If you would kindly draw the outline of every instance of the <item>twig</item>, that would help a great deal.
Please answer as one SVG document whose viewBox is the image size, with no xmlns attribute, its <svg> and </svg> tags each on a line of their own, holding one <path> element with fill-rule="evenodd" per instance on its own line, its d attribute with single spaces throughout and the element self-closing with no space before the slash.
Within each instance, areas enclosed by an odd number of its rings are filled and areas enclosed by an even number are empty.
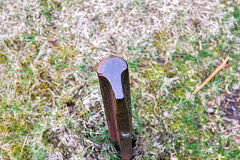
<svg viewBox="0 0 240 160">
<path fill-rule="evenodd" d="M 202 83 L 199 87 L 195 89 L 194 94 L 195 94 L 205 86 L 218 72 L 222 69 L 227 66 L 227 62 L 229 59 L 229 57 L 227 57 L 220 66 L 218 66 L 212 74 Z"/>
<path fill-rule="evenodd" d="M 200 39 L 199 42 L 199 51 L 202 51 L 202 44 Z"/>
</svg>

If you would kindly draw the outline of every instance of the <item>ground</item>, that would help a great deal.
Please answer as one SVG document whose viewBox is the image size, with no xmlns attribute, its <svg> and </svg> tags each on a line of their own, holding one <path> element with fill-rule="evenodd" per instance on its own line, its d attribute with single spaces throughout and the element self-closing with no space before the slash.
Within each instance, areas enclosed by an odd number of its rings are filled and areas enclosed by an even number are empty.
<svg viewBox="0 0 240 160">
<path fill-rule="evenodd" d="M 240 0 L 234 0 L 162 0 L 68 0 L 0 0 L 0 159 L 22 160 L 35 159 L 39 160 L 48 159 L 52 160 L 63 159 L 78 160 L 99 159 L 121 159 L 114 145 L 109 139 L 96 70 L 99 61 L 110 56 L 119 56 L 125 59 L 129 66 L 134 133 L 135 146 L 133 159 L 229 159 L 240 159 L 240 127 L 239 122 L 240 98 L 239 94 L 240 88 Z M 198 93 L 194 95 L 194 91 L 228 55 L 230 59 L 227 67 L 222 70 Z"/>
</svg>

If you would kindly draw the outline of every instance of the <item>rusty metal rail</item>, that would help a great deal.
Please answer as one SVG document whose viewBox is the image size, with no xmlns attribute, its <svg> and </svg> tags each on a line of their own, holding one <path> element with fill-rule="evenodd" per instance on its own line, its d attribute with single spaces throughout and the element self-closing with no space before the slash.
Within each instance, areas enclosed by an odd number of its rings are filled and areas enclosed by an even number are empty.
<svg viewBox="0 0 240 160">
<path fill-rule="evenodd" d="M 132 116 L 131 107 L 130 92 L 129 77 L 128 66 L 125 60 L 119 57 L 111 57 L 113 58 L 108 58 L 101 61 L 98 65 L 97 72 L 99 80 L 100 86 L 104 107 L 110 138 L 111 140 L 116 142 L 120 145 L 121 155 L 123 160 L 130 160 L 132 157 Z"/>
</svg>

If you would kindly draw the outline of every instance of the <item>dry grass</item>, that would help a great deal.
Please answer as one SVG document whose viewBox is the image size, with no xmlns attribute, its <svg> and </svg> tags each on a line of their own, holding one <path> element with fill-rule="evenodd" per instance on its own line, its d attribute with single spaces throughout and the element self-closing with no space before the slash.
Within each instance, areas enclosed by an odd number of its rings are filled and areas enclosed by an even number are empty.
<svg viewBox="0 0 240 160">
<path fill-rule="evenodd" d="M 117 0 L 111 1 L 103 0 L 99 1 L 95 0 L 21 0 L 0 0 L 0 120 L 0 159 L 117 159 L 119 155 L 108 137 L 96 71 L 97 63 L 102 59 L 111 55 L 116 55 L 124 58 L 129 62 L 132 93 L 132 98 L 136 144 L 134 151 L 134 159 L 230 159 L 239 158 L 240 152 L 238 146 L 239 126 L 238 121 L 230 122 L 225 122 L 220 109 L 225 93 L 231 93 L 232 86 L 239 86 L 240 72 L 239 68 L 240 14 L 239 1 L 228 1 L 166 0 L 162 1 L 152 0 Z M 230 56 L 230 66 L 218 75 L 196 96 L 192 94 L 194 89 L 204 80 L 226 56 Z M 214 108 L 214 113 L 208 113 L 208 108 Z"/>
</svg>

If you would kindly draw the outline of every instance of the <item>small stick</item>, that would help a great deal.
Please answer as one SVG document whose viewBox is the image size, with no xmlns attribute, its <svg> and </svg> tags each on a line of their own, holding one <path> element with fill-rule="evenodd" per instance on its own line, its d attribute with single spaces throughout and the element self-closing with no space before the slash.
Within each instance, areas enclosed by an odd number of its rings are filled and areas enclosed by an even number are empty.
<svg viewBox="0 0 240 160">
<path fill-rule="evenodd" d="M 218 66 L 210 76 L 197 88 L 195 89 L 194 94 L 195 94 L 205 86 L 218 72 L 222 69 L 227 66 L 227 61 L 228 61 L 230 57 L 227 57 L 220 66 Z"/>
</svg>

